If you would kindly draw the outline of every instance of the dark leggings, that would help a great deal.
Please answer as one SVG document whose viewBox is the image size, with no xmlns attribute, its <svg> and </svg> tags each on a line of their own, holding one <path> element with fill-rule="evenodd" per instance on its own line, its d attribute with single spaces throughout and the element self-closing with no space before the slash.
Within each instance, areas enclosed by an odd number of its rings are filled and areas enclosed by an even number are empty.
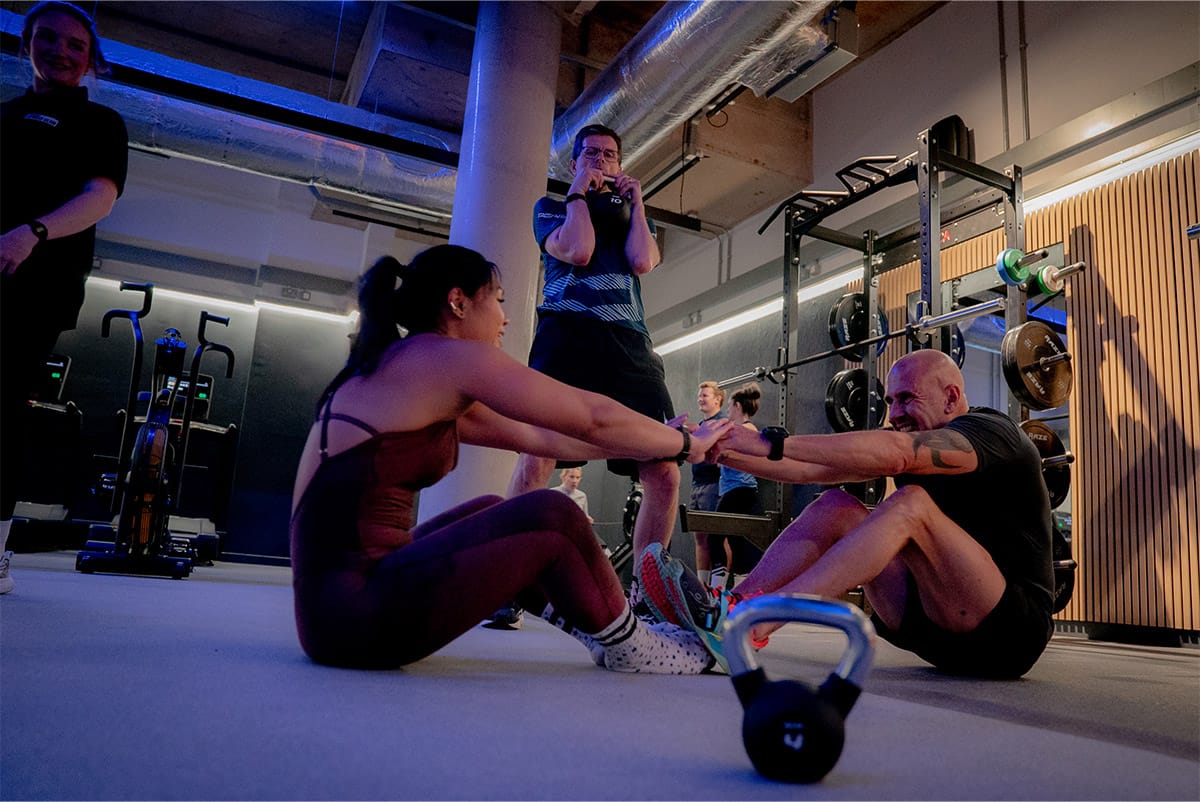
<svg viewBox="0 0 1200 802">
<path fill-rule="evenodd" d="M 707 535 L 713 568 L 726 566 L 725 542 L 728 542 L 732 556 L 731 564 L 728 568 L 730 572 L 739 575 L 749 573 L 757 564 L 763 553 L 759 548 L 742 536 Z M 720 497 L 716 510 L 721 512 L 762 515 L 762 506 L 757 489 L 750 487 L 735 487 Z"/>
<path fill-rule="evenodd" d="M 312 659 L 324 664 L 369 668 L 391 668 L 418 660 L 446 645 L 514 598 L 526 609 L 540 612 L 547 602 L 584 632 L 598 632 L 616 620 L 626 605 L 623 590 L 582 511 L 571 499 L 550 489 L 505 500 L 493 495 L 474 499 L 431 519 L 413 530 L 413 542 L 374 562 L 358 555 L 344 555 L 338 566 L 303 557 L 306 546 L 320 538 L 321 533 L 293 531 L 297 623 L 303 647 Z"/>
</svg>

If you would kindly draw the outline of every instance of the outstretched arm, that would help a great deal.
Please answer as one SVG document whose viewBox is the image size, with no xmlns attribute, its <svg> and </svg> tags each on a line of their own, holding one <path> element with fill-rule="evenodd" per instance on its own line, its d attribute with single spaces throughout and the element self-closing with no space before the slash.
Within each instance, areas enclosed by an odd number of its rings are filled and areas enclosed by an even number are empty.
<svg viewBox="0 0 1200 802">
<path fill-rule="evenodd" d="M 767 441 L 756 433 L 741 428 L 732 430 L 718 445 L 719 458 L 724 463 L 765 478 L 796 483 L 838 483 L 906 473 L 919 474 L 956 474 L 974 471 L 978 464 L 977 456 L 967 438 L 950 428 L 911 433 L 882 430 L 824 435 L 794 435 L 784 440 L 784 460 L 773 462 L 766 459 L 770 449 Z"/>
<path fill-rule="evenodd" d="M 635 412 L 607 397 L 565 385 L 519 363 L 499 349 L 483 343 L 431 336 L 425 339 L 420 376 L 398 376 L 396 386 L 421 386 L 432 392 L 447 379 L 445 365 L 456 365 L 451 381 L 460 410 L 460 436 L 466 442 L 563 458 L 631 458 L 642 462 L 679 456 L 686 442 L 691 441 L 689 461 L 699 462 L 729 426 L 725 420 L 698 429 L 686 437 L 677 429 Z M 402 414 L 410 422 L 418 411 L 415 396 Z"/>
</svg>

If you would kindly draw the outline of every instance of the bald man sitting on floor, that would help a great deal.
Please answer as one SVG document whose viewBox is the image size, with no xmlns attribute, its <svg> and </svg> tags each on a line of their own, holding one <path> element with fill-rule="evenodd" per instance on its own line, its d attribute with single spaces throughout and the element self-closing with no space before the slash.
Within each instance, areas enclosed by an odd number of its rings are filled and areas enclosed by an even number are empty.
<svg viewBox="0 0 1200 802">
<path fill-rule="evenodd" d="M 968 406 L 962 373 L 948 356 L 936 350 L 920 350 L 899 359 L 888 374 L 889 429 L 834 434 L 788 436 L 783 430 L 732 428 L 717 447 L 723 464 L 783 482 L 834 484 L 892 476 L 898 489 L 872 510 L 841 489 L 827 490 L 782 532 L 737 591 L 708 594 L 684 566 L 659 549 L 648 550 L 642 565 L 643 586 L 661 617 L 693 627 L 723 663 L 722 626 L 730 608 L 743 598 L 773 591 L 835 597 L 862 584 L 880 636 L 948 672 L 1002 678 L 1020 677 L 1038 660 L 1052 633 L 1051 514 L 1038 451 L 1010 418 L 994 409 Z M 753 633 L 758 639 L 780 625 L 763 624 Z"/>
</svg>

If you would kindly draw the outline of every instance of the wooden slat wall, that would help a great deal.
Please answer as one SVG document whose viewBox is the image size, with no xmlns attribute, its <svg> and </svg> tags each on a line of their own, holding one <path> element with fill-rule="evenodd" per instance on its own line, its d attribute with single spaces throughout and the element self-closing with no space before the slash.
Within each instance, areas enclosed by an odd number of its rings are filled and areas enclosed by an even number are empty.
<svg viewBox="0 0 1200 802">
<path fill-rule="evenodd" d="M 1067 263 L 1084 260 L 1088 269 L 1067 279 L 1068 347 L 1075 359 L 1070 426 L 1071 449 L 1075 455 L 1072 490 L 1073 548 L 1079 567 L 1073 600 L 1060 615 L 1063 620 L 1200 630 L 1200 324 L 1200 242 L 1186 239 L 1186 226 L 1200 222 L 1200 151 L 1194 151 L 1027 216 L 1026 251 L 1064 242 Z M 999 229 L 942 251 L 942 280 L 953 279 L 993 264 L 1005 241 Z M 881 276 L 880 290 L 893 331 L 906 323 L 905 297 L 920 286 L 919 265 L 915 262 Z M 908 349 L 903 339 L 896 338 L 879 359 L 880 375 Z"/>
</svg>

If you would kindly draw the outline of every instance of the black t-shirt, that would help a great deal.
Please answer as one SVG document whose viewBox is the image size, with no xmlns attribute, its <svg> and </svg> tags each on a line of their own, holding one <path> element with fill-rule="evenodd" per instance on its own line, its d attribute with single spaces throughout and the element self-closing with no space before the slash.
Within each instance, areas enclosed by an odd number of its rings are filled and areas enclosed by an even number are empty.
<svg viewBox="0 0 1200 802">
<path fill-rule="evenodd" d="M 49 213 L 81 193 L 88 182 L 97 177 L 110 178 L 123 193 L 127 173 L 128 141 L 126 126 L 117 111 L 88 100 L 86 87 L 56 89 L 42 94 L 30 91 L 0 105 L 0 231 L 6 232 Z M 83 281 L 91 268 L 95 239 L 95 226 L 80 233 L 39 243 L 27 261 L 5 283 L 5 294 L 29 293 L 30 302 L 39 304 L 45 314 L 60 318 L 65 328 L 73 327 L 83 296 Z"/>
<path fill-rule="evenodd" d="M 1034 602 L 1050 610 L 1053 599 L 1053 583 L 1051 549 L 1051 515 L 1048 494 L 1042 475 L 1040 454 L 1030 440 L 1008 416 L 987 407 L 972 407 L 968 413 L 953 420 L 945 428 L 954 430 L 968 439 L 977 454 L 978 466 L 972 473 L 951 475 L 900 475 L 895 477 L 896 486 L 914 484 L 926 490 L 941 511 L 968 533 L 986 549 L 1009 584 L 1018 587 Z"/>
</svg>

